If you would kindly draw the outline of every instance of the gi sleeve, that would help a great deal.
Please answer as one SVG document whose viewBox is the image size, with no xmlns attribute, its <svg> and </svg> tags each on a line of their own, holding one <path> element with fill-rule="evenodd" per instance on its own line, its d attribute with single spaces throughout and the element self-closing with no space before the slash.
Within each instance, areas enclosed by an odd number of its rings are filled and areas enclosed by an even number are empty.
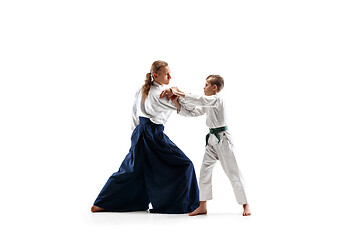
<svg viewBox="0 0 360 240">
<path fill-rule="evenodd" d="M 185 94 L 184 102 L 187 103 L 192 104 L 198 107 L 206 107 L 204 108 L 211 107 L 217 107 L 219 103 L 219 98 L 217 95 L 207 96 L 203 96 L 192 94 Z"/>
<path fill-rule="evenodd" d="M 170 110 L 178 111 L 175 105 L 173 104 L 171 100 L 167 100 L 166 98 L 160 98 L 160 94 L 159 96 L 152 95 L 153 100 L 154 104 L 155 102 L 158 109 L 169 111 Z"/>
<path fill-rule="evenodd" d="M 141 89 L 140 89 L 136 92 L 135 97 L 135 98 L 132 110 L 132 117 L 131 130 L 133 131 L 139 123 L 138 104 L 139 106 L 141 99 L 142 95 L 141 94 Z"/>
<path fill-rule="evenodd" d="M 205 110 L 206 109 L 202 107 L 198 107 L 193 104 L 186 103 L 185 99 L 181 97 L 179 98 L 179 102 L 181 106 L 181 108 L 179 112 L 178 112 L 181 116 L 190 117 L 195 117 L 203 115 L 206 113 Z"/>
</svg>

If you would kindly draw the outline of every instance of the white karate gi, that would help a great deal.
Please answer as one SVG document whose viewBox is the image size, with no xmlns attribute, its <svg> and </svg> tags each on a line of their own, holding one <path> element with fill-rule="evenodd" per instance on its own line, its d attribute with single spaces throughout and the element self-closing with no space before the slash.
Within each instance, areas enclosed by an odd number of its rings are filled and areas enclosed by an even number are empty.
<svg viewBox="0 0 360 240">
<path fill-rule="evenodd" d="M 142 95 L 142 88 L 138 89 L 136 93 L 133 107 L 132 116 L 132 130 L 134 130 L 139 123 L 139 116 L 149 118 L 152 123 L 159 124 L 165 124 L 172 113 L 177 110 L 173 103 L 165 98 L 160 99 L 160 94 L 165 88 L 153 81 L 153 85 L 151 86 L 147 97 L 144 102 Z"/>
<path fill-rule="evenodd" d="M 230 133 L 227 130 L 219 133 L 220 137 L 220 143 L 214 134 L 210 135 L 206 148 L 200 173 L 199 185 L 200 193 L 200 201 L 212 200 L 212 173 L 215 163 L 219 160 L 224 170 L 232 185 L 236 199 L 239 204 L 246 204 L 247 200 L 244 187 L 244 182 L 240 170 L 239 170 L 234 152 L 233 143 Z M 210 96 L 200 96 L 186 93 L 184 98 L 179 98 L 179 102 L 182 106 L 179 114 L 183 116 L 198 116 L 206 114 L 206 125 L 210 128 L 217 128 L 227 126 L 226 121 L 224 102 L 221 95 L 217 94 Z"/>
</svg>

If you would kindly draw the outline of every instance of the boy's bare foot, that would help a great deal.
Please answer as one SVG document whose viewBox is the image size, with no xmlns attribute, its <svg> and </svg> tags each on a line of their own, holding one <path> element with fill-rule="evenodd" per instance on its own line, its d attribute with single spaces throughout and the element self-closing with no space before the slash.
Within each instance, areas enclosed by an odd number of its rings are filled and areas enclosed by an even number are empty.
<svg viewBox="0 0 360 240">
<path fill-rule="evenodd" d="M 91 209 L 91 212 L 94 212 L 92 213 L 96 212 L 100 212 L 105 211 L 105 209 L 98 207 L 94 205 L 93 205 Z"/>
<path fill-rule="evenodd" d="M 243 212 L 243 216 L 250 216 L 251 214 L 249 206 L 249 204 L 245 204 L 243 205 L 244 211 Z"/>
<path fill-rule="evenodd" d="M 192 212 L 188 214 L 190 215 L 188 216 L 194 216 L 198 215 L 207 214 L 207 212 L 206 201 L 200 201 L 200 206 Z"/>
</svg>

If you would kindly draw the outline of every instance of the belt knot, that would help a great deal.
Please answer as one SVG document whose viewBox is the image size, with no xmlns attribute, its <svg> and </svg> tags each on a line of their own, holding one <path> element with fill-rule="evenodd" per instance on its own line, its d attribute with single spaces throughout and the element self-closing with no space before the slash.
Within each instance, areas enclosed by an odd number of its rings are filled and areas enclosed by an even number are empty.
<svg viewBox="0 0 360 240">
<path fill-rule="evenodd" d="M 214 134 L 218 140 L 218 143 L 220 143 L 220 139 L 219 132 L 225 131 L 229 129 L 228 128 L 227 126 L 222 126 L 224 127 L 215 128 L 211 128 L 210 127 L 209 132 L 206 136 L 206 147 L 208 144 L 208 140 L 211 134 Z"/>
</svg>

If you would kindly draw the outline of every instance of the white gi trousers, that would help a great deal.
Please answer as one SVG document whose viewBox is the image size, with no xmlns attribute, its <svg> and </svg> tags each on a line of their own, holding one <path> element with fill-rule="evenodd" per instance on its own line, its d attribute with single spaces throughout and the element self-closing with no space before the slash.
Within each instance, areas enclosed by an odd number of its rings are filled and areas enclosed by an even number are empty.
<svg viewBox="0 0 360 240">
<path fill-rule="evenodd" d="M 213 169 L 217 161 L 220 161 L 222 167 L 225 173 L 229 179 L 233 188 L 235 194 L 236 200 L 239 204 L 246 204 L 247 200 L 244 187 L 244 182 L 240 171 L 238 167 L 236 159 L 232 142 L 231 136 L 228 131 L 224 131 L 219 133 L 220 137 L 220 143 L 214 134 L 211 134 L 209 138 L 208 144 L 206 148 L 200 173 L 199 185 L 200 195 L 200 201 L 206 201 L 212 199 L 212 175 Z"/>
</svg>

